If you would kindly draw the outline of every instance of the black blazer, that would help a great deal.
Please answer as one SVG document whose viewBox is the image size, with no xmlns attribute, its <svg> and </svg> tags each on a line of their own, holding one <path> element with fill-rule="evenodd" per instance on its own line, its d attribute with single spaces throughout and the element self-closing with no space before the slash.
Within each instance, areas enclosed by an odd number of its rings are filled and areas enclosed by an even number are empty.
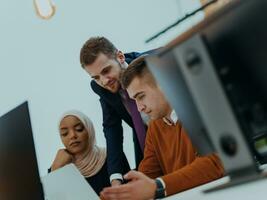
<svg viewBox="0 0 267 200">
<path fill-rule="evenodd" d="M 91 86 L 94 92 L 99 95 L 102 109 L 103 117 L 103 129 L 106 140 L 107 150 L 107 157 L 108 171 L 109 175 L 116 173 L 121 173 L 122 175 L 126 173 L 130 170 L 129 164 L 123 151 L 123 136 L 122 119 L 133 129 L 133 135 L 135 154 L 136 168 L 138 166 L 143 157 L 143 154 L 140 147 L 131 117 L 124 106 L 122 102 L 121 97 L 119 93 L 112 93 L 98 85 L 93 79 L 91 82 Z M 142 54 L 134 52 L 125 54 L 126 62 L 129 63 L 136 58 Z"/>
<path fill-rule="evenodd" d="M 85 178 L 86 180 L 91 186 L 98 195 L 99 196 L 100 196 L 100 192 L 106 187 L 108 187 L 110 186 L 109 175 L 108 177 L 107 166 L 107 162 L 105 162 L 105 163 L 99 172 L 95 175 L 91 177 Z"/>
</svg>

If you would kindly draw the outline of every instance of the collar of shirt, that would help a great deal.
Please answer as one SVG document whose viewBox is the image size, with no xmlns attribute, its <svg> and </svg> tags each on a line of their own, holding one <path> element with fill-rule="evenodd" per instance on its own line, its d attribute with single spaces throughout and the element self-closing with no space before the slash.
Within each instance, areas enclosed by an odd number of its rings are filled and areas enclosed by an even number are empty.
<svg viewBox="0 0 267 200">
<path fill-rule="evenodd" d="M 178 120 L 178 118 L 175 111 L 173 109 L 170 115 L 171 116 L 165 117 L 163 119 L 163 120 L 167 125 L 171 126 L 176 124 Z"/>
</svg>

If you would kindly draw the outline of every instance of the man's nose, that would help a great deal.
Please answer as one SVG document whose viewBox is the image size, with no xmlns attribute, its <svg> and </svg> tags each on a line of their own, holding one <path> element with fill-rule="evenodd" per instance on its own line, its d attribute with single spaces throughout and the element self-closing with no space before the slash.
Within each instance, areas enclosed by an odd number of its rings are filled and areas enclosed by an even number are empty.
<svg viewBox="0 0 267 200">
<path fill-rule="evenodd" d="M 144 112 L 145 108 L 145 105 L 142 104 L 137 102 L 137 107 L 139 112 Z"/>
<path fill-rule="evenodd" d="M 101 78 L 101 83 L 103 86 L 107 86 L 109 82 L 109 79 L 107 77 L 103 76 Z"/>
</svg>

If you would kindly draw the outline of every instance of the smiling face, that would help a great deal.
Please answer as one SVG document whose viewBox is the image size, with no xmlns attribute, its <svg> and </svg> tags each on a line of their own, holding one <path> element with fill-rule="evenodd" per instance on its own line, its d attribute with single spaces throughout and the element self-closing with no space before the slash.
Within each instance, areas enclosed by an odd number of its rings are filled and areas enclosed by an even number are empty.
<svg viewBox="0 0 267 200">
<path fill-rule="evenodd" d="M 107 54 L 99 53 L 99 54 L 93 63 L 88 65 L 84 66 L 84 68 L 89 75 L 95 80 L 97 84 L 113 93 L 116 93 L 120 88 L 120 84 L 119 80 L 120 74 L 122 70 L 122 66 L 125 65 L 125 58 L 123 53 L 119 51 L 118 50 L 117 57 L 115 58 L 111 58 L 106 55 Z"/>
<path fill-rule="evenodd" d="M 67 150 L 73 155 L 80 154 L 86 151 L 89 145 L 88 138 L 89 140 L 89 136 L 87 131 L 83 124 L 77 117 L 69 115 L 69 116 L 64 117 L 60 123 L 60 134 L 61 140 Z"/>
<path fill-rule="evenodd" d="M 148 76 L 141 77 L 137 76 L 131 82 L 127 88 L 127 91 L 130 97 L 131 98 L 135 100 L 138 108 L 139 112 L 142 112 L 146 114 L 152 119 L 157 119 L 162 118 L 166 116 L 171 112 L 171 108 L 169 104 L 161 90 L 158 86 L 158 85 L 153 82 L 150 81 Z"/>
</svg>

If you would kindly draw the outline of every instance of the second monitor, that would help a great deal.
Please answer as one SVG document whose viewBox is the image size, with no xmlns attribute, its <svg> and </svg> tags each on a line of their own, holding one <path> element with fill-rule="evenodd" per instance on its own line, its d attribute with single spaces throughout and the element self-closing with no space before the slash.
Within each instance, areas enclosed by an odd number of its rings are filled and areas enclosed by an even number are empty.
<svg viewBox="0 0 267 200">
<path fill-rule="evenodd" d="M 178 116 L 188 131 L 191 138 L 202 154 L 208 153 L 214 146 L 220 155 L 226 170 L 232 177 L 256 174 L 258 169 L 255 157 L 261 159 L 254 147 L 253 138 L 267 131 L 267 54 L 267 26 L 265 26 L 267 17 L 267 1 L 257 0 L 235 0 L 225 7 L 170 43 L 164 50 L 147 58 L 148 66 L 160 84 L 168 99 L 176 111 Z"/>
</svg>

